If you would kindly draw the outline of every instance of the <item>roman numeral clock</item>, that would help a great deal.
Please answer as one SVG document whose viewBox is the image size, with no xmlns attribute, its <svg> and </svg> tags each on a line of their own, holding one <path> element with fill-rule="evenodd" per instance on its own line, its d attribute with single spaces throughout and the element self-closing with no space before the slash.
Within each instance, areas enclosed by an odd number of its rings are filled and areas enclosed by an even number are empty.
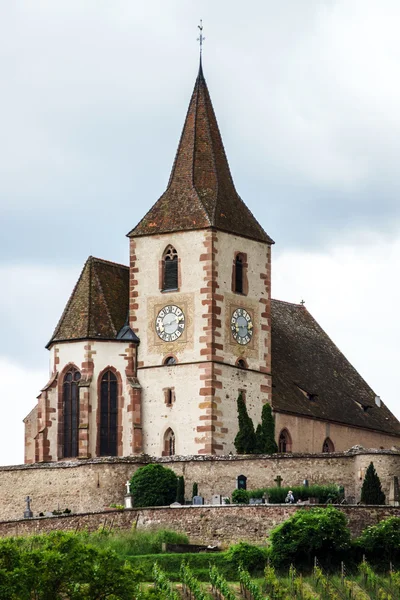
<svg viewBox="0 0 400 600">
<path fill-rule="evenodd" d="M 251 317 L 247 311 L 243 308 L 238 308 L 233 311 L 230 322 L 230 326 L 232 335 L 234 339 L 238 344 L 243 345 L 247 345 L 251 341 L 253 334 L 253 323 Z"/>
<path fill-rule="evenodd" d="M 158 313 L 155 323 L 156 332 L 160 339 L 166 342 L 173 342 L 180 338 L 184 331 L 185 327 L 185 315 L 182 309 L 175 305 L 165 305 Z"/>
</svg>

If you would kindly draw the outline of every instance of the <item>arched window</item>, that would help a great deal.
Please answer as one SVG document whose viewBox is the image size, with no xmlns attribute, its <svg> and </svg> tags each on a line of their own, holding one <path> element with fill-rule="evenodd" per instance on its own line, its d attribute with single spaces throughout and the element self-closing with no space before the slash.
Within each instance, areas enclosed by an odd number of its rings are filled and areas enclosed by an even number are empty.
<svg viewBox="0 0 400 600">
<path fill-rule="evenodd" d="M 176 363 L 177 362 L 175 357 L 173 356 L 167 356 L 164 360 L 163 364 L 166 365 L 175 365 Z"/>
<path fill-rule="evenodd" d="M 64 377 L 63 384 L 63 458 L 76 457 L 79 455 L 79 392 L 78 383 L 81 378 L 81 374 L 75 367 L 71 367 Z"/>
<path fill-rule="evenodd" d="M 243 359 L 238 359 L 236 363 L 236 366 L 242 369 L 247 369 L 247 364 L 245 360 Z"/>
<path fill-rule="evenodd" d="M 118 414 L 118 384 L 116 376 L 110 369 L 103 374 L 101 379 L 100 390 L 100 456 L 117 456 L 117 436 Z"/>
<path fill-rule="evenodd" d="M 163 256 L 162 267 L 162 291 L 174 290 L 178 290 L 178 255 L 176 250 L 170 244 L 164 252 Z"/>
<path fill-rule="evenodd" d="M 287 429 L 283 429 L 280 434 L 279 436 L 279 440 L 278 447 L 280 453 L 284 453 L 291 452 L 292 450 L 292 442 L 291 437 Z"/>
<path fill-rule="evenodd" d="M 330 453 L 335 451 L 334 449 L 334 445 L 330 438 L 328 437 L 324 440 L 322 451 L 324 453 Z"/>
<path fill-rule="evenodd" d="M 175 455 L 175 435 L 172 429 L 170 428 L 165 432 L 164 439 L 164 450 L 163 455 L 167 456 L 171 456 Z"/>
<path fill-rule="evenodd" d="M 247 266 L 248 268 L 247 259 L 247 254 L 241 252 L 237 252 L 234 256 L 232 268 L 232 291 L 239 294 L 246 295 L 248 294 L 248 289 Z"/>
</svg>

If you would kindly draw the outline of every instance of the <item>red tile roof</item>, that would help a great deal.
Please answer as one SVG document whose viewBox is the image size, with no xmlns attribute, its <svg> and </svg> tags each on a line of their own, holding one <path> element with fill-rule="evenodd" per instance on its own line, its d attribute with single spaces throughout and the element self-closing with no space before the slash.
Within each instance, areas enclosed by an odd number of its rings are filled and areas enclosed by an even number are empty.
<svg viewBox="0 0 400 600">
<path fill-rule="evenodd" d="M 219 129 L 202 69 L 201 64 L 191 99 L 176 156 L 166 191 L 128 236 L 132 237 L 179 231 L 186 231 L 211 227 L 267 243 L 273 242 L 238 195 L 233 182 Z"/>
</svg>

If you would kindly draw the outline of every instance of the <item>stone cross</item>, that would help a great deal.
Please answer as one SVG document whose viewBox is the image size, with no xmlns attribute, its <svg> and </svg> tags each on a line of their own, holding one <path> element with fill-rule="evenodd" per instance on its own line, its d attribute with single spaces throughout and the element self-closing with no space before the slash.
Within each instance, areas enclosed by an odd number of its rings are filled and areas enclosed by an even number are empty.
<svg viewBox="0 0 400 600">
<path fill-rule="evenodd" d="M 282 484 L 283 479 L 279 474 L 274 480 L 274 481 L 277 485 L 278 488 L 282 487 L 281 486 L 281 482 Z"/>
<path fill-rule="evenodd" d="M 30 504 L 31 500 L 29 496 L 27 496 L 25 500 L 26 502 L 26 511 L 30 511 Z"/>
<path fill-rule="evenodd" d="M 130 491 L 130 481 L 128 480 L 125 485 L 126 485 L 127 494 L 128 494 L 132 493 Z"/>
<path fill-rule="evenodd" d="M 32 513 L 30 504 L 31 500 L 32 499 L 28 496 L 25 498 L 26 506 L 24 513 L 24 518 L 31 518 L 33 517 L 33 513 Z"/>
</svg>

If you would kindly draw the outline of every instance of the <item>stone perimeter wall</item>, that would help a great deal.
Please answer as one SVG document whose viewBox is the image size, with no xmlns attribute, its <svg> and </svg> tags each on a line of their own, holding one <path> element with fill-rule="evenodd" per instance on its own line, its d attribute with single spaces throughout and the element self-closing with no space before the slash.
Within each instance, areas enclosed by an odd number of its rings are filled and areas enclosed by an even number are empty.
<svg viewBox="0 0 400 600">
<path fill-rule="evenodd" d="M 217 506 L 135 509 L 122 511 L 79 514 L 68 516 L 41 518 L 0 522 L 0 537 L 16 535 L 29 535 L 49 532 L 55 530 L 76 531 L 84 529 L 94 531 L 101 527 L 127 530 L 133 527 L 139 530 L 165 528 L 187 533 L 192 543 L 228 545 L 243 540 L 256 543 L 262 543 L 267 539 L 272 528 L 286 520 L 297 510 L 308 510 L 309 506 L 284 505 L 252 506 L 226 505 L 228 506 Z M 400 508 L 385 506 L 337 506 L 348 518 L 351 533 L 355 538 L 368 526 L 373 525 L 390 516 L 400 516 Z"/>
<path fill-rule="evenodd" d="M 112 503 L 123 504 L 126 482 L 139 467 L 152 462 L 160 463 L 173 469 L 177 474 L 185 477 L 186 497 L 191 498 L 193 482 L 198 482 L 199 492 L 209 503 L 214 493 L 230 497 L 236 486 L 236 476 L 243 474 L 247 476 L 247 489 L 276 486 L 274 480 L 279 474 L 282 478 L 282 485 L 301 485 L 306 478 L 311 483 L 336 483 L 345 486 L 345 496 L 359 499 L 363 476 L 368 465 L 373 461 L 388 500 L 390 480 L 394 476 L 400 476 L 400 451 L 379 451 L 358 449 L 343 453 L 312 455 L 294 454 L 267 456 L 217 456 L 165 457 L 156 459 L 146 456 L 121 458 L 95 459 L 4 467 L 0 467 L 0 520 L 17 519 L 22 516 L 25 508 L 24 498 L 29 495 L 32 500 L 32 509 L 35 516 L 42 512 L 68 508 L 75 513 L 85 513 L 91 511 L 102 511 Z"/>
</svg>

